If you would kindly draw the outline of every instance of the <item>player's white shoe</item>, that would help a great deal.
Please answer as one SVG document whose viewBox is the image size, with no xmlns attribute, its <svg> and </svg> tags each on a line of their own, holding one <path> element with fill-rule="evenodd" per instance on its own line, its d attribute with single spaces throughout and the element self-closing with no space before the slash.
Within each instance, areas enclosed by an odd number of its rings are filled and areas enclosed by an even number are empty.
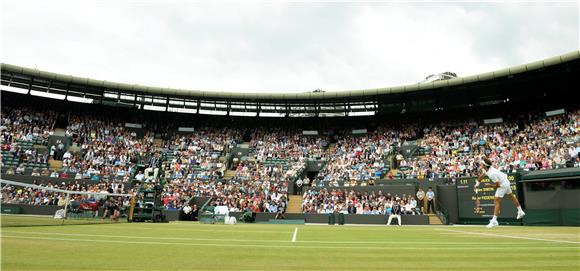
<svg viewBox="0 0 580 271">
<path fill-rule="evenodd" d="M 523 218 L 525 216 L 525 212 L 523 211 L 518 211 L 517 216 L 516 218 L 519 219 Z"/>
<path fill-rule="evenodd" d="M 499 225 L 497 221 L 495 220 L 490 220 L 490 222 L 487 226 L 486 224 L 486 228 L 491 228 Z"/>
</svg>

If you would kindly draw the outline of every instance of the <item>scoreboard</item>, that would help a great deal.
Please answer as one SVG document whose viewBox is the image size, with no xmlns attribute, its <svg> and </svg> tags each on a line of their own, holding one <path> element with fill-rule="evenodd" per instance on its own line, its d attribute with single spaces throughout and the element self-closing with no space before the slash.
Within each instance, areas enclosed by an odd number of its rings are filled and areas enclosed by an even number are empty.
<svg viewBox="0 0 580 271">
<path fill-rule="evenodd" d="M 493 216 L 494 204 L 495 187 L 485 187 L 485 183 L 489 183 L 492 181 L 487 177 L 482 179 L 476 193 L 474 187 L 477 179 L 473 177 L 457 178 L 456 181 L 458 209 L 459 218 L 465 218 L 469 219 L 476 218 L 490 218 Z M 502 205 L 499 218 L 515 218 L 517 215 L 517 210 L 511 200 L 504 197 L 502 201 Z M 508 177 L 512 191 L 516 196 L 518 195 L 516 182 L 519 177 L 519 174 L 510 174 Z"/>
</svg>

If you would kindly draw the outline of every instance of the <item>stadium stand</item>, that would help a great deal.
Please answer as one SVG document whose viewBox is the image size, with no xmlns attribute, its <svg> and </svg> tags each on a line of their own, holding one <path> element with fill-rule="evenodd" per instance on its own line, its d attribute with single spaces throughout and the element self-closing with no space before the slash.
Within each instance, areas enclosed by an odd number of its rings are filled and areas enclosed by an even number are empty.
<svg viewBox="0 0 580 271">
<path fill-rule="evenodd" d="M 66 189 L 100 189 L 121 184 L 124 193 L 138 186 L 162 186 L 162 201 L 164 209 L 177 210 L 197 199 L 199 206 L 226 205 L 231 211 L 276 212 L 291 207 L 294 212 L 322 213 L 346 211 L 351 214 L 388 211 L 389 193 L 408 204 L 417 199 L 382 185 L 439 180 L 452 183 L 458 178 L 474 175 L 480 166 L 477 161 L 480 155 L 486 155 L 505 172 L 531 172 L 580 167 L 579 150 L 580 111 L 575 92 L 568 87 L 578 85 L 577 72 L 580 54 L 576 51 L 552 58 L 484 74 L 398 87 L 352 91 L 285 94 L 229 93 L 164 89 L 121 84 L 60 75 L 2 63 L 2 119 L 0 125 L 2 178 L 39 183 L 43 185 L 79 182 L 80 186 Z M 28 191 L 35 199 L 26 200 L 25 204 L 58 204 L 54 196 Z M 19 193 L 6 188 L 1 201 L 13 201 Z"/>
<path fill-rule="evenodd" d="M 469 120 L 453 123 L 447 122 L 424 125 L 413 124 L 403 129 L 390 128 L 387 123 L 379 125 L 374 131 L 361 135 L 338 134 L 331 139 L 335 141 L 329 148 L 330 137 L 308 137 L 294 130 L 256 128 L 250 132 L 251 140 L 243 144 L 243 130 L 237 128 L 219 129 L 198 126 L 195 133 L 185 134 L 163 127 L 132 129 L 123 126 L 121 120 L 109 120 L 89 115 L 70 114 L 66 131 L 67 144 L 55 140 L 50 147 L 49 139 L 55 132 L 54 126 L 58 116 L 55 112 L 25 108 L 13 109 L 4 107 L 2 111 L 2 159 L 3 173 L 9 175 L 49 176 L 56 181 L 45 184 L 50 187 L 60 179 L 74 179 L 78 181 L 63 188 L 68 190 L 89 191 L 102 191 L 110 188 L 124 192 L 128 191 L 132 179 L 145 180 L 143 169 L 156 152 L 163 154 L 162 164 L 164 185 L 163 203 L 167 209 L 179 209 L 192 197 L 212 197 L 211 205 L 228 205 L 231 211 L 275 212 L 287 206 L 288 186 L 297 179 L 306 179 L 305 168 L 307 159 L 326 161 L 325 166 L 305 185 L 302 208 L 303 212 L 327 213 L 331 210 L 360 214 L 381 214 L 388 212 L 389 202 L 399 196 L 364 195 L 340 188 L 372 185 L 379 180 L 412 178 L 423 179 L 450 177 L 473 176 L 479 167 L 476 157 L 482 154 L 492 158 L 506 172 L 545 170 L 570 166 L 579 167 L 580 110 L 572 110 L 564 115 L 549 117 L 527 115 L 525 121 L 509 121 L 499 124 L 484 124 Z M 58 195 L 47 195 L 33 191 L 11 191 L 8 185 L 3 190 L 3 202 L 45 205 L 58 204 Z M 249 155 L 241 160 L 228 162 L 226 158 L 239 143 L 250 146 Z M 401 150 L 407 142 L 414 142 L 422 151 L 401 159 Z M 402 196 L 403 203 L 415 212 L 414 197 Z M 62 166 L 50 171 L 47 164 L 55 160 L 62 160 Z M 236 172 L 228 181 L 224 178 L 225 172 L 231 169 Z M 306 187 L 322 187 L 319 191 L 306 190 Z M 350 212 L 346 209 L 353 204 L 355 208 Z"/>
</svg>

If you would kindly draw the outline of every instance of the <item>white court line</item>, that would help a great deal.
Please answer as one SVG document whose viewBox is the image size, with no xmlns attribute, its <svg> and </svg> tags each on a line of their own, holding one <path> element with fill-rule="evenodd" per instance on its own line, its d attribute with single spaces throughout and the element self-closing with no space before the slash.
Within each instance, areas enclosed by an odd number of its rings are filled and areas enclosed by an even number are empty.
<svg viewBox="0 0 580 271">
<path fill-rule="evenodd" d="M 394 248 L 389 246 L 381 247 L 365 247 L 323 246 L 307 246 L 285 245 L 264 245 L 242 244 L 218 244 L 196 243 L 177 243 L 173 242 L 133 241 L 90 239 L 59 238 L 41 237 L 10 236 L 4 235 L 0 238 L 5 239 L 9 238 L 20 239 L 44 240 L 63 241 L 75 241 L 97 243 L 109 243 L 132 244 L 137 244 L 141 245 L 145 244 L 156 245 L 173 245 L 196 246 L 221 247 L 244 247 L 267 248 L 293 248 L 316 249 L 337 249 L 341 250 L 354 249 L 359 250 L 363 249 L 368 250 L 375 250 L 380 249 L 391 250 Z M 492 250 L 499 250 L 504 249 L 509 250 L 513 250 L 514 246 L 498 247 L 483 247 L 475 245 L 476 246 L 446 247 L 422 247 L 421 250 L 427 250 L 431 249 L 436 250 L 464 250 L 468 248 L 476 248 L 479 250 L 483 250 L 487 249 Z M 517 248 L 536 249 L 546 249 L 550 248 L 555 249 L 580 249 L 577 247 L 547 246 L 543 247 L 531 246 L 529 247 L 519 247 Z M 417 247 L 396 247 L 397 250 L 407 249 L 410 250 L 417 250 Z"/>
<path fill-rule="evenodd" d="M 479 241 L 475 242 L 451 242 L 429 241 L 348 241 L 337 241 L 315 240 L 292 241 L 278 240 L 259 240 L 237 239 L 221 239 L 199 238 L 177 237 L 162 237 L 140 236 L 112 235 L 89 234 L 73 233 L 38 232 L 22 231 L 2 231 L 2 233 L 24 234 L 41 235 L 71 236 L 76 237 L 94 237 L 115 238 L 138 239 L 167 240 L 207 241 L 228 242 L 245 242 L 268 243 L 289 243 L 293 242 L 300 243 L 327 244 L 394 244 L 399 244 L 404 245 L 404 244 L 447 245 L 491 245 L 495 246 L 510 245 L 521 245 L 521 242 L 483 242 Z M 297 227 L 295 231 L 297 235 Z M 452 235 L 456 233 L 448 233 Z M 533 244 L 532 242 L 527 244 Z"/>
<path fill-rule="evenodd" d="M 488 236 L 493 237 L 500 237 L 518 239 L 541 241 L 550 242 L 563 243 L 580 244 L 580 242 L 573 241 L 559 240 L 548 239 L 536 238 L 529 237 L 517 236 L 498 234 L 486 233 L 472 232 L 456 230 L 446 229 L 437 229 L 435 230 L 467 234 L 476 235 Z"/>
<path fill-rule="evenodd" d="M 248 230 L 226 229 L 220 229 L 198 228 L 192 227 L 190 228 L 163 228 L 163 230 L 180 231 L 205 232 L 221 232 L 244 233 L 259 233 L 278 234 L 283 233 L 287 234 L 287 231 L 253 230 Z M 85 228 L 98 227 L 102 227 L 106 226 L 109 228 L 113 228 L 125 230 L 129 231 L 140 230 L 144 229 L 145 230 L 158 230 L 162 227 L 157 228 L 153 227 L 144 227 L 132 228 L 121 226 L 118 224 L 87 224 L 85 225 L 77 225 Z M 159 224 L 162 225 L 168 225 L 166 224 Z"/>
<path fill-rule="evenodd" d="M 200 238 L 176 237 L 163 237 L 141 236 L 113 235 L 86 234 L 64 233 L 42 232 L 16 231 L 2 231 L 2 233 L 30 234 L 37 235 L 50 235 L 65 236 L 88 237 L 103 237 L 116 238 L 139 239 L 145 239 L 168 240 L 177 240 L 200 241 L 212 241 L 235 242 L 263 242 L 288 243 L 291 241 L 275 240 L 264 240 L 230 239 L 222 239 Z"/>
<path fill-rule="evenodd" d="M 325 226 L 331 228 L 340 228 L 342 229 L 350 227 L 369 227 L 374 228 L 378 227 L 385 228 L 390 228 L 385 224 L 345 224 L 340 226 L 342 227 L 337 227 L 334 225 L 328 225 L 328 223 L 304 223 L 304 225 L 309 226 L 320 226 L 324 227 Z M 451 225 L 402 225 L 406 228 L 427 228 L 446 227 L 451 227 Z M 463 226 L 465 225 L 460 225 Z"/>
<path fill-rule="evenodd" d="M 296 242 L 297 232 L 298 232 L 298 228 L 296 227 L 293 234 L 292 238 L 292 242 Z"/>
<path fill-rule="evenodd" d="M 47 218 L 54 219 L 53 215 L 44 215 L 26 214 L 6 214 L 2 213 L 1 215 L 0 213 L 0 217 L 32 217 Z"/>
</svg>

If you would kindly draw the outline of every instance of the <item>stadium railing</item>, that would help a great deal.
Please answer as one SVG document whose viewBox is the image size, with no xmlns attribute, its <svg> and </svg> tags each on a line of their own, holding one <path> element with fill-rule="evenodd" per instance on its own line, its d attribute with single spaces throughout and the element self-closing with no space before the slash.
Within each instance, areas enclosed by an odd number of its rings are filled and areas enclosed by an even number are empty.
<svg viewBox="0 0 580 271">
<path fill-rule="evenodd" d="M 449 213 L 447 209 L 437 201 L 436 202 L 436 214 L 442 222 L 443 224 L 448 225 L 449 223 Z"/>
</svg>

